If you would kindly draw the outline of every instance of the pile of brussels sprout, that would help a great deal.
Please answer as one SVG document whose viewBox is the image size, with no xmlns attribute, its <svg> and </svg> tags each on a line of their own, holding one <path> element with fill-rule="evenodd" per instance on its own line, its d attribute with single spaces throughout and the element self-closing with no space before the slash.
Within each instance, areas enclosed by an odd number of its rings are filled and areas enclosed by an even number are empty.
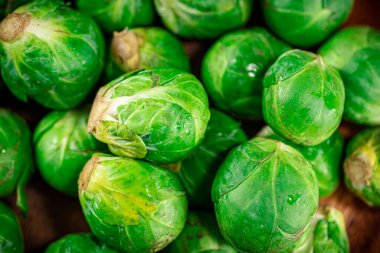
<svg viewBox="0 0 380 253">
<path fill-rule="evenodd" d="M 248 25 L 247 21 L 252 20 L 253 0 L 78 0 L 74 1 L 48 0 L 20 1 L 0 0 L 0 60 L 3 83 L 16 99 L 26 102 L 32 100 L 51 111 L 35 126 L 29 125 L 9 108 L 0 108 L 0 198 L 17 193 L 17 204 L 25 218 L 28 209 L 25 187 L 34 170 L 54 189 L 78 199 L 92 233 L 69 234 L 47 246 L 46 253 L 111 252 L 139 253 L 144 252 L 263 252 L 325 252 L 348 253 L 349 245 L 343 214 L 333 207 L 319 205 L 319 199 L 331 196 L 339 186 L 341 177 L 347 188 L 370 206 L 380 206 L 380 32 L 374 28 L 362 26 L 339 29 L 349 16 L 354 0 L 311 1 L 263 0 L 259 3 L 267 28 Z M 24 248 L 21 229 L 16 215 L 5 203 L 0 203 L 0 252 L 23 252 Z M 190 73 L 197 72 L 181 42 L 190 39 L 198 39 L 211 45 L 203 58 L 199 76 Z M 338 129 L 342 119 L 367 128 L 350 140 L 344 153 L 344 140 Z M 249 136 L 244 130 L 260 128 L 259 132 Z"/>
</svg>

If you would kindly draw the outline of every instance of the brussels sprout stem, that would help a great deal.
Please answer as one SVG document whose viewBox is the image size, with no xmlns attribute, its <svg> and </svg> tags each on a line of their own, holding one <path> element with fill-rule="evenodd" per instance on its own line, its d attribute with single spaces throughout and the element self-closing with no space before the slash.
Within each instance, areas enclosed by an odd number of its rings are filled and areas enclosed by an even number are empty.
<svg viewBox="0 0 380 253">
<path fill-rule="evenodd" d="M 25 13 L 13 13 L 9 15 L 0 23 L 0 40 L 7 42 L 10 42 L 19 38 L 22 36 L 25 29 L 28 25 L 30 23 L 31 17 L 29 14 Z"/>
<path fill-rule="evenodd" d="M 113 56 L 115 61 L 123 71 L 128 71 L 138 68 L 140 60 L 139 51 L 140 38 L 132 31 L 126 29 L 122 31 L 114 33 L 111 45 L 112 56 Z"/>
<path fill-rule="evenodd" d="M 368 159 L 369 158 L 361 153 L 356 154 L 352 155 L 345 161 L 344 165 L 344 169 L 347 176 L 351 181 L 353 184 L 358 185 L 363 185 L 368 183 L 372 176 L 372 166 L 371 161 Z"/>
</svg>

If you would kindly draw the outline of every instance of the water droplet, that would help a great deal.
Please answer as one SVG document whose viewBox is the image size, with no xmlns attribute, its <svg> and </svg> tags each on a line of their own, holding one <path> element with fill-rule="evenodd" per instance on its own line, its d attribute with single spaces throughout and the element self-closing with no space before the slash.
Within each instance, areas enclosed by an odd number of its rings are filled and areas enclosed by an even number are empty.
<svg viewBox="0 0 380 253">
<path fill-rule="evenodd" d="M 252 63 L 251 63 L 247 65 L 246 69 L 248 72 L 248 76 L 251 77 L 255 77 L 256 75 L 257 69 L 258 71 L 258 66 L 256 64 Z"/>
<path fill-rule="evenodd" d="M 299 200 L 301 196 L 302 195 L 298 193 L 293 195 L 289 195 L 288 194 L 287 199 L 288 204 L 292 205 L 296 204 Z"/>
<path fill-rule="evenodd" d="M 251 71 L 257 71 L 257 65 L 253 63 L 252 63 L 248 64 L 248 66 L 246 68 L 246 70 Z"/>
</svg>

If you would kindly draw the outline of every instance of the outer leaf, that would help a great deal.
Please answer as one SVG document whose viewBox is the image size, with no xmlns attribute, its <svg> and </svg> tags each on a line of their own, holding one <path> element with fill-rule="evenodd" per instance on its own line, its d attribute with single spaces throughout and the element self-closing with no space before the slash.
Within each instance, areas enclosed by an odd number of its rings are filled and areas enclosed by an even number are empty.
<svg viewBox="0 0 380 253">
<path fill-rule="evenodd" d="M 178 175 L 188 195 L 190 203 L 199 206 L 207 207 L 211 205 L 211 186 L 218 168 L 222 162 L 227 151 L 233 147 L 247 140 L 246 135 L 240 126 L 240 123 L 221 112 L 211 109 L 211 116 L 206 131 L 205 138 L 199 146 L 188 157 L 174 165 L 176 171 L 178 171 Z"/>
<path fill-rule="evenodd" d="M 18 194 L 17 204 L 24 213 L 28 210 L 26 196 L 24 188 L 33 170 L 32 150 L 30 140 L 30 131 L 26 123 L 19 117 L 9 111 L 0 108 L 0 198 L 12 194 L 17 188 L 17 196 Z"/>
<path fill-rule="evenodd" d="M 372 129 L 368 129 L 360 133 L 350 141 L 347 147 L 347 156 L 344 163 L 345 181 L 346 185 L 352 192 L 363 200 L 368 206 L 380 206 L 380 132 L 380 128 L 374 128 Z"/>
<path fill-rule="evenodd" d="M 380 32 L 370 27 L 349 27 L 339 32 L 335 35 L 320 48 L 318 52 L 325 58 L 326 62 L 339 70 L 345 85 L 346 97 L 344 116 L 347 119 L 358 124 L 375 125 L 380 124 L 380 91 Z"/>
<path fill-rule="evenodd" d="M 109 33 L 122 30 L 126 27 L 132 27 L 142 25 L 149 25 L 154 21 L 155 13 L 152 0 L 116 0 L 112 1 L 106 0 L 76 0 L 79 10 L 93 17 L 103 30 Z"/>
<path fill-rule="evenodd" d="M 231 246 L 225 242 L 220 233 L 218 228 L 214 217 L 208 213 L 202 212 L 189 212 L 186 222 L 185 226 L 181 233 L 173 243 L 169 245 L 167 252 L 170 253 L 187 253 L 196 252 L 219 253 L 237 253 L 237 251 Z"/>
<path fill-rule="evenodd" d="M 9 252 L 16 253 L 20 253 L 24 252 L 24 245 L 21 230 L 16 216 L 11 209 L 4 204 L 0 202 L 0 225 L 1 223 L 0 230 L 0 252 L 8 253 Z"/>
<path fill-rule="evenodd" d="M 171 34 L 162 28 L 158 27 L 151 27 L 149 28 L 135 28 L 130 30 L 126 29 L 118 33 L 114 33 L 111 45 L 110 55 L 106 69 L 107 80 L 111 80 L 118 77 L 122 74 L 135 70 L 144 68 L 163 67 L 170 67 L 190 72 L 190 62 L 180 41 Z"/>
<path fill-rule="evenodd" d="M 215 0 L 210 0 L 206 1 L 202 0 L 154 0 L 157 11 L 166 27 L 174 33 L 187 38 L 198 38 L 202 39 L 209 38 L 214 38 L 231 29 L 244 25 L 248 20 L 252 11 L 253 0 L 227 0 L 223 1 Z"/>
<path fill-rule="evenodd" d="M 260 119 L 262 116 L 262 79 L 269 66 L 284 52 L 290 50 L 288 46 L 275 38 L 263 28 L 259 27 L 228 33 L 221 38 L 210 48 L 205 57 L 202 64 L 202 77 L 206 89 L 217 107 L 228 112 L 241 117 L 253 119 Z"/>
<path fill-rule="evenodd" d="M 34 133 L 34 140 L 36 160 L 39 170 L 45 181 L 58 190 L 73 196 L 77 196 L 78 192 L 78 181 L 79 175 L 83 167 L 93 154 L 100 151 L 107 151 L 107 146 L 98 141 L 91 135 L 87 131 L 87 123 L 89 112 L 89 108 L 81 109 L 69 111 L 56 111 L 49 114 L 43 118 L 37 127 Z"/>
<path fill-rule="evenodd" d="M 296 1 L 288 0 L 262 0 L 262 8 L 267 25 L 280 37 L 294 46 L 305 47 L 310 47 L 319 43 L 325 39 L 335 30 L 345 22 L 349 15 L 353 6 L 354 0 L 300 0 Z"/>
<path fill-rule="evenodd" d="M 219 169 L 213 184 L 212 194 L 218 223 L 222 234 L 227 241 L 242 252 L 291 252 L 296 245 L 297 240 L 307 228 L 312 217 L 317 210 L 318 202 L 318 181 L 309 163 L 298 151 L 278 141 L 261 138 L 255 138 L 233 149 Z"/>
<path fill-rule="evenodd" d="M 113 249 L 112 249 L 103 243 L 99 242 L 92 234 L 88 233 L 81 234 L 69 234 L 58 240 L 49 245 L 45 252 L 46 253 L 82 253 L 86 252 L 107 253 L 115 253 L 119 252 Z"/>
<path fill-rule="evenodd" d="M 1 22 L 0 29 L 0 35 L 1 71 L 4 81 L 15 96 L 25 102 L 29 96 L 46 107 L 57 109 L 67 109 L 76 106 L 85 98 L 97 81 L 101 73 L 104 59 L 104 41 L 101 33 L 94 21 L 82 14 L 67 7 L 62 1 L 37 0 L 19 8 Z"/>
<path fill-rule="evenodd" d="M 79 197 L 84 213 L 93 233 L 102 241 L 124 252 L 155 252 L 160 250 L 176 238 L 183 228 L 185 223 L 187 208 L 187 202 L 185 194 L 177 177 L 171 172 L 145 162 L 124 158 L 95 154 L 82 171 L 79 181 L 80 188 Z"/>
<path fill-rule="evenodd" d="M 94 102 L 89 120 L 88 129 L 97 139 L 108 144 L 112 153 L 117 155 L 135 158 L 141 158 L 161 164 L 166 164 L 176 162 L 188 156 L 200 142 L 203 138 L 210 115 L 208 105 L 207 95 L 201 84 L 193 75 L 173 69 L 155 69 L 139 71 L 124 75 L 103 87 L 99 90 Z"/>
<path fill-rule="evenodd" d="M 343 138 L 339 132 L 337 131 L 325 141 L 318 145 L 314 146 L 301 146 L 293 143 L 285 139 L 273 132 L 273 130 L 269 126 L 265 126 L 256 136 L 278 140 L 291 146 L 299 151 L 311 164 L 317 177 L 319 185 L 319 198 L 327 197 L 335 191 L 339 185 L 340 179 L 340 172 L 341 158 L 343 150 Z"/>
<path fill-rule="evenodd" d="M 337 71 L 325 63 L 321 57 L 309 52 L 298 50 L 292 50 L 280 56 L 274 64 L 269 69 L 264 80 L 263 111 L 264 117 L 269 126 L 277 133 L 283 137 L 297 144 L 308 146 L 318 145 L 330 137 L 336 130 L 340 124 L 343 112 L 345 95 L 343 83 Z"/>
</svg>

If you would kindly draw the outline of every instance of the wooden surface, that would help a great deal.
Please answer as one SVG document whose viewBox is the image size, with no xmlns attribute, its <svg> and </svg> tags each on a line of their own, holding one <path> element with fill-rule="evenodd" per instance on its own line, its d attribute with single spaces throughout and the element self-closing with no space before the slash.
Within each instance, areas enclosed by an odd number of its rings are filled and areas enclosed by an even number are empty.
<svg viewBox="0 0 380 253">
<path fill-rule="evenodd" d="M 29 211 L 26 217 L 21 220 L 27 252 L 42 252 L 48 244 L 66 234 L 76 232 L 90 231 L 83 217 L 79 203 L 77 199 L 68 197 L 52 189 L 35 173 L 27 187 L 27 191 L 29 202 Z M 380 253 L 380 210 L 368 207 L 350 193 L 342 186 L 329 198 L 320 202 L 324 204 L 329 204 L 338 208 L 344 213 L 351 247 L 351 253 Z M 370 25 L 380 29 L 380 0 L 356 0 L 354 11 L 345 26 L 358 25 Z M 32 129 L 46 112 L 47 110 L 32 102 L 25 104 L 18 101 L 10 95 L 8 91 L 3 87 L 0 94 L 0 106 L 10 108 L 25 117 Z M 184 41 L 187 51 L 191 58 L 194 74 L 199 75 L 200 61 L 211 42 Z M 346 139 L 362 128 L 344 122 L 340 128 Z M 263 23 L 257 5 L 250 26 Z M 247 122 L 243 124 L 249 134 L 253 135 L 260 125 Z M 15 195 L 4 200 L 14 208 Z"/>
</svg>

